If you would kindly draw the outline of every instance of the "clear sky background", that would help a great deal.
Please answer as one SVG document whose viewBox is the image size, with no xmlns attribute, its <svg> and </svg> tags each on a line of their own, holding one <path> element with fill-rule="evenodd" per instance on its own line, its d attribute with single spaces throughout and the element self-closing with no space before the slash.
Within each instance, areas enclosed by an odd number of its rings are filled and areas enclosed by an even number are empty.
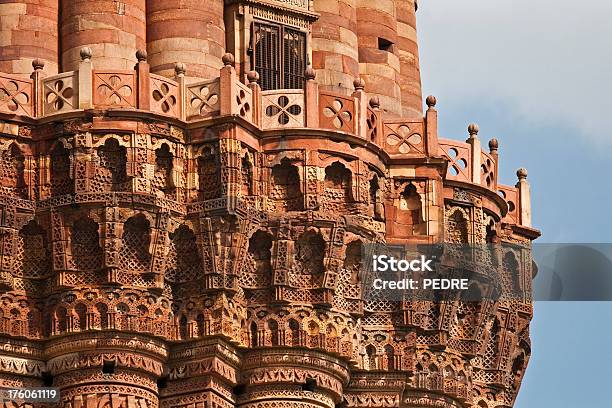
<svg viewBox="0 0 612 408">
<path fill-rule="evenodd" d="M 479 123 L 484 147 L 492 136 L 500 141 L 500 181 L 504 184 L 516 184 L 516 168 L 527 167 L 532 190 L 533 223 L 544 232 L 539 242 L 554 243 L 608 243 L 612 242 L 612 69 L 612 0 L 420 0 L 418 14 L 419 38 L 424 96 L 430 94 L 437 96 L 441 137 L 453 139 L 467 139 L 466 127 L 471 122 Z M 608 408 L 612 406 L 610 391 L 612 380 L 612 303 L 562 302 L 536 302 L 532 330 L 532 356 L 515 408 Z"/>
</svg>

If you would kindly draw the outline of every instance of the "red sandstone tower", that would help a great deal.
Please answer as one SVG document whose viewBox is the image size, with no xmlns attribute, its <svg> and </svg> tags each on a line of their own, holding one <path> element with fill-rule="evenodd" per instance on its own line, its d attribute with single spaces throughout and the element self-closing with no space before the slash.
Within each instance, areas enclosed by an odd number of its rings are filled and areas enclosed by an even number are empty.
<svg viewBox="0 0 612 408">
<path fill-rule="evenodd" d="M 188 408 L 512 407 L 530 355 L 529 323 L 533 312 L 529 300 L 470 303 L 459 298 L 436 301 L 393 302 L 363 296 L 365 283 L 359 273 L 362 249 L 367 243 L 510 243 L 493 261 L 505 284 L 529 294 L 533 271 L 526 259 L 539 232 L 533 228 L 527 171 L 520 169 L 515 187 L 498 184 L 498 142 L 493 138 L 483 152 L 476 125 L 470 125 L 466 142 L 439 139 L 435 97 L 428 97 L 423 115 L 416 33 L 416 4 L 411 0 L 351 0 L 67 1 L 25 0 L 0 3 L 0 346 L 0 387 L 52 386 L 61 389 L 60 408 Z"/>
</svg>

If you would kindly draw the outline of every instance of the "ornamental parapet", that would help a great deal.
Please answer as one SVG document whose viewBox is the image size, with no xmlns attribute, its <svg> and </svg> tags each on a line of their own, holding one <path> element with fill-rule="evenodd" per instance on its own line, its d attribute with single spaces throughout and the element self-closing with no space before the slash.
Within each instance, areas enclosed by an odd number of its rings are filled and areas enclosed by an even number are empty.
<svg viewBox="0 0 612 408">
<path fill-rule="evenodd" d="M 352 147 L 362 147 L 390 167 L 391 174 L 407 165 L 440 160 L 444 169 L 444 180 L 450 184 L 479 190 L 498 196 L 505 222 L 531 228 L 529 189 L 524 176 L 515 187 L 498 183 L 498 142 L 494 139 L 489 142 L 489 152 L 482 151 L 477 125 L 470 125 L 468 139 L 464 142 L 438 139 L 436 102 L 434 97 L 427 98 L 428 108 L 424 117 L 398 118 L 382 110 L 376 96 L 371 97 L 365 92 L 363 80 L 355 79 L 355 92 L 345 94 L 320 88 L 311 69 L 307 69 L 304 89 L 261 90 L 256 71 L 247 75 L 248 85 L 241 82 L 233 65 L 233 57 L 227 53 L 218 77 L 194 82 L 186 80 L 184 64 L 177 63 L 173 79 L 151 73 L 144 52 L 133 70 L 96 70 L 91 61 L 91 51 L 84 49 L 78 70 L 45 77 L 43 66 L 39 61 L 30 77 L 0 73 L 0 133 L 22 142 L 44 139 L 46 133 L 53 132 L 53 124 L 63 122 L 63 130 L 75 123 L 74 119 L 89 118 L 103 112 L 108 119 L 105 126 L 112 130 L 112 120 L 144 119 L 157 122 L 161 132 L 169 134 L 171 139 L 188 144 L 193 140 L 207 136 L 203 129 L 228 122 L 240 124 L 260 137 L 284 140 L 325 137 L 331 140 L 346 141 Z M 138 131 L 143 124 L 135 123 L 124 130 Z M 77 126 L 74 131 L 84 131 Z M 193 133 L 189 138 L 185 131 Z"/>
</svg>

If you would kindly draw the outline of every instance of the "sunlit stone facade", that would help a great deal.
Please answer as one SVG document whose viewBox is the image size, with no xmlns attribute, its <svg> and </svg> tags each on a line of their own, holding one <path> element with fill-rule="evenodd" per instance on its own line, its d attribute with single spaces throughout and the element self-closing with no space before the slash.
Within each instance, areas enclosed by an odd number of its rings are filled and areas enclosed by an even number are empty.
<svg viewBox="0 0 612 408">
<path fill-rule="evenodd" d="M 515 187 L 498 184 L 498 142 L 492 139 L 483 151 L 476 125 L 470 125 L 466 142 L 438 138 L 436 99 L 429 96 L 423 113 L 416 34 L 416 6 L 412 0 L 249 0 L 79 1 L 20 0 L 0 3 L 0 234 L 0 386 L 21 388 L 46 385 L 60 388 L 62 408 L 167 408 L 512 407 L 530 354 L 529 323 L 533 312 L 530 301 L 469 303 L 456 298 L 437 302 L 391 302 L 364 298 L 359 269 L 362 247 L 369 243 L 513 243 L 497 262 L 500 269 L 519 270 L 515 283 L 529 294 L 533 270 L 526 258 L 538 231 L 532 228 L 527 171 L 520 169 Z"/>
</svg>

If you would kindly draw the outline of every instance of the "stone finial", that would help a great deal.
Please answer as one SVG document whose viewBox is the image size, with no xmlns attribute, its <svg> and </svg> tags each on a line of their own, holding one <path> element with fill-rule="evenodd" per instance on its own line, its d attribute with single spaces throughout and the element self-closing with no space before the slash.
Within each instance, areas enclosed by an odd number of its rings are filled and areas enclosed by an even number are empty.
<svg viewBox="0 0 612 408">
<path fill-rule="evenodd" d="M 435 96 L 431 95 L 428 95 L 426 99 L 426 103 L 429 108 L 433 108 L 436 106 L 437 100 Z"/>
<path fill-rule="evenodd" d="M 247 73 L 247 78 L 250 84 L 251 83 L 256 83 L 259 81 L 260 77 L 259 73 L 257 71 L 253 70 Z"/>
<path fill-rule="evenodd" d="M 84 47 L 80 49 L 80 56 L 82 61 L 87 62 L 91 60 L 92 56 L 92 51 L 90 47 Z"/>
<path fill-rule="evenodd" d="M 375 109 L 381 108 L 380 107 L 380 98 L 376 95 L 374 95 L 374 96 L 370 98 L 370 108 Z"/>
<path fill-rule="evenodd" d="M 499 145 L 499 143 L 497 139 L 495 137 L 488 142 L 489 148 L 491 153 L 493 153 L 497 152 Z"/>
<path fill-rule="evenodd" d="M 370 98 L 369 104 L 371 108 L 376 109 L 378 109 L 380 106 L 380 100 L 378 96 L 372 96 L 374 97 Z"/>
<path fill-rule="evenodd" d="M 306 80 L 314 80 L 316 77 L 316 73 L 312 66 L 307 66 L 304 73 Z"/>
<path fill-rule="evenodd" d="M 147 53 L 145 50 L 139 49 L 136 52 L 136 57 L 139 63 L 140 62 L 146 62 L 147 60 Z"/>
<path fill-rule="evenodd" d="M 477 124 L 473 123 L 470 123 L 468 127 L 468 132 L 471 137 L 476 137 L 476 136 L 479 132 L 479 127 Z"/>
<path fill-rule="evenodd" d="M 45 65 L 45 61 L 41 59 L 37 58 L 32 61 L 32 66 L 35 71 L 38 71 L 43 70 L 43 69 Z"/>
<path fill-rule="evenodd" d="M 225 53 L 222 57 L 222 61 L 225 67 L 226 66 L 234 66 L 235 62 L 235 59 L 233 54 L 229 53 Z"/>
<path fill-rule="evenodd" d="M 524 180 L 527 178 L 528 174 L 527 169 L 523 168 L 519 168 L 516 173 L 519 180 Z"/>
<path fill-rule="evenodd" d="M 177 77 L 181 77 L 185 75 L 186 71 L 186 67 L 184 63 L 178 62 L 174 65 L 175 76 L 176 75 Z"/>
<path fill-rule="evenodd" d="M 365 82 L 362 78 L 358 77 L 353 82 L 354 87 L 356 91 L 363 90 L 364 90 L 365 86 Z"/>
</svg>

